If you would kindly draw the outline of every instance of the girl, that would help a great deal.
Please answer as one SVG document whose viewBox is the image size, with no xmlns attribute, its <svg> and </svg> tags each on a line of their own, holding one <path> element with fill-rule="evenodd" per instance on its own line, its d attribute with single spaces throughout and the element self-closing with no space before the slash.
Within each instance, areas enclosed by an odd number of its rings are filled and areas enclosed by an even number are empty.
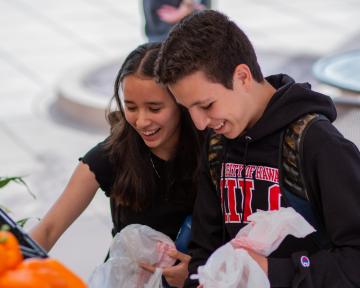
<svg viewBox="0 0 360 288">
<path fill-rule="evenodd" d="M 88 205 L 100 187 L 110 199 L 111 214 L 114 226 L 112 233 L 114 235 L 127 225 L 137 223 L 149 226 L 167 235 L 174 240 L 183 221 L 192 211 L 196 187 L 195 182 L 199 154 L 198 135 L 186 111 L 178 105 L 166 89 L 155 82 L 153 70 L 160 46 L 159 43 L 141 45 L 129 54 L 125 60 L 116 78 L 113 98 L 117 105 L 117 110 L 108 113 L 108 119 L 111 126 L 111 132 L 109 137 L 89 151 L 80 161 L 63 193 L 46 215 L 31 232 L 31 236 L 46 250 L 50 250 L 60 236 Z M 164 270 L 163 274 L 171 286 L 181 287 L 187 275 L 187 267 L 190 257 L 175 250 L 170 256 L 179 260 L 179 264 Z M 145 269 L 152 269 L 144 264 Z"/>
</svg>

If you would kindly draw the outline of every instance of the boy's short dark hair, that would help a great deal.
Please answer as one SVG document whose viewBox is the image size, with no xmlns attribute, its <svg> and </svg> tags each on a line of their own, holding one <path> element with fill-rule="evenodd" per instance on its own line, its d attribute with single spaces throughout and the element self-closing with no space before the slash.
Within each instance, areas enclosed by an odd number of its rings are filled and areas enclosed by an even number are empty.
<svg viewBox="0 0 360 288">
<path fill-rule="evenodd" d="M 229 20 L 228 17 L 221 13 L 213 10 L 205 10 L 200 12 L 196 12 L 186 17 L 175 26 L 171 31 L 168 37 L 163 44 L 155 67 L 155 74 L 158 81 L 166 85 L 174 83 L 182 78 L 200 70 L 203 71 L 210 81 L 224 85 L 227 89 L 233 89 L 232 80 L 234 71 L 237 65 L 242 64 L 246 64 L 249 68 L 254 79 L 259 82 L 263 82 L 263 77 L 253 46 L 246 35 L 234 22 Z"/>
</svg>

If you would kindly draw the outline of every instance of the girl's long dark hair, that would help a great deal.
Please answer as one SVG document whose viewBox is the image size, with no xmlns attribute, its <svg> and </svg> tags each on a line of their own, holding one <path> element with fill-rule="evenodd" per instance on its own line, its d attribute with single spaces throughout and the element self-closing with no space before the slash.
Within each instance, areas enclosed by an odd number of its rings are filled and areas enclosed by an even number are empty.
<svg viewBox="0 0 360 288">
<path fill-rule="evenodd" d="M 160 47 L 160 43 L 148 43 L 139 46 L 128 55 L 118 73 L 115 81 L 114 90 L 114 95 L 111 102 L 115 101 L 117 106 L 117 110 L 113 111 L 109 108 L 107 115 L 108 120 L 111 126 L 111 133 L 106 143 L 106 147 L 115 170 L 115 178 L 111 192 L 111 196 L 115 202 L 122 206 L 126 206 L 136 210 L 140 210 L 145 207 L 156 191 L 155 183 L 157 175 L 154 173 L 150 157 L 150 150 L 145 144 L 140 136 L 125 119 L 124 110 L 120 98 L 121 84 L 125 77 L 133 74 L 148 78 L 154 78 L 154 69 L 155 63 Z M 171 192 L 168 196 L 171 201 L 175 201 L 182 204 L 191 206 L 196 192 L 196 177 L 198 169 L 199 157 L 199 145 L 198 134 L 186 109 L 180 106 L 181 114 L 181 127 L 179 141 L 176 148 L 176 155 L 171 161 L 171 169 L 170 174 L 174 178 L 170 180 L 170 186 Z"/>
</svg>

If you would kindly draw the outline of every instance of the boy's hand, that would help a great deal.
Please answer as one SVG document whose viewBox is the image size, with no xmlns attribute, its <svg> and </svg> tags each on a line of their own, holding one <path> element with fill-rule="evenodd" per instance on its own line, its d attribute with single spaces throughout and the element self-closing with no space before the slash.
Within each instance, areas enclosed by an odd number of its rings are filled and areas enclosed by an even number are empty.
<svg viewBox="0 0 360 288">
<path fill-rule="evenodd" d="M 183 287 L 185 281 L 188 276 L 188 265 L 190 261 L 191 257 L 188 255 L 180 252 L 174 249 L 175 250 L 170 250 L 166 253 L 171 257 L 174 258 L 180 261 L 177 265 L 163 269 L 163 275 L 166 279 L 169 285 L 176 287 Z M 139 266 L 148 271 L 153 273 L 155 271 L 156 267 L 152 265 L 145 263 L 139 263 Z"/>
<path fill-rule="evenodd" d="M 268 261 L 266 257 L 262 255 L 261 255 L 254 251 L 243 247 L 248 253 L 258 264 L 267 276 L 268 276 Z"/>
</svg>

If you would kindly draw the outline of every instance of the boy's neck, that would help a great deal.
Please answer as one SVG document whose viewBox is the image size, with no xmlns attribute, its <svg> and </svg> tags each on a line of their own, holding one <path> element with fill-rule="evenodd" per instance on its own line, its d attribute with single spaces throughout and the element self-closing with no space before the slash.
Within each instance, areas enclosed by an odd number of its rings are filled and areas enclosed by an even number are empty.
<svg viewBox="0 0 360 288">
<path fill-rule="evenodd" d="M 255 116 L 249 126 L 250 129 L 262 116 L 268 105 L 268 104 L 273 96 L 275 94 L 276 90 L 268 81 L 264 79 L 264 81 L 260 83 L 258 82 L 254 82 L 253 87 L 253 95 L 257 102 L 257 108 L 258 106 L 257 112 Z"/>
</svg>

